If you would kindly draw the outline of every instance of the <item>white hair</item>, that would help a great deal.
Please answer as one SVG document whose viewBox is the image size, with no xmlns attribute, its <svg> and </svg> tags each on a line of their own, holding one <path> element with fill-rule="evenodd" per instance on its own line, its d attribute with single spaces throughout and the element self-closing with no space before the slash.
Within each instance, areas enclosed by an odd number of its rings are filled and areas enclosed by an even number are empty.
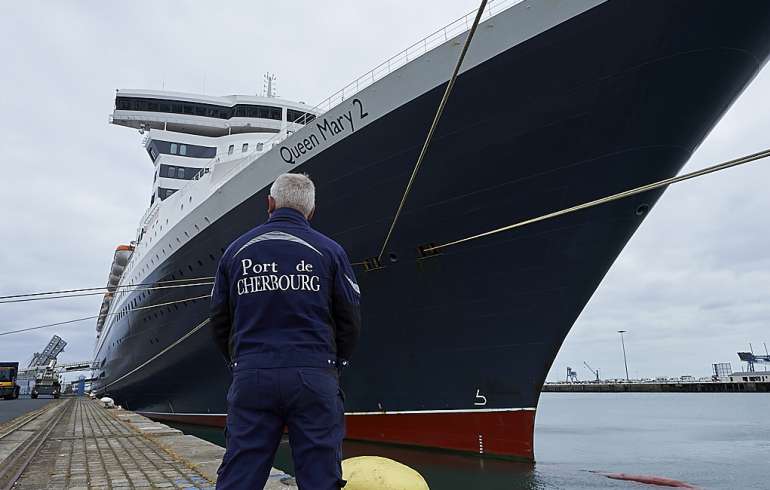
<svg viewBox="0 0 770 490">
<path fill-rule="evenodd" d="M 291 208 L 303 213 L 304 217 L 309 217 L 315 206 L 315 188 L 314 184 L 307 174 L 285 173 L 277 177 L 270 189 L 270 195 L 275 201 L 276 209 L 281 208 Z"/>
</svg>

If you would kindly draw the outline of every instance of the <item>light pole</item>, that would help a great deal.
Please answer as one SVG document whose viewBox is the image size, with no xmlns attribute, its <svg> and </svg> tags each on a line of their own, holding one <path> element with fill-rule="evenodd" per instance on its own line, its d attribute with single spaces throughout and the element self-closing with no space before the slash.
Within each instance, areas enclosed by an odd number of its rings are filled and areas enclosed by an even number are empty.
<svg viewBox="0 0 770 490">
<path fill-rule="evenodd" d="M 629 378 L 627 363 L 626 354 L 624 343 L 624 335 L 622 335 L 628 331 L 623 330 L 619 330 L 618 333 L 620 334 L 623 353 L 626 376 L 627 381 L 630 381 Z"/>
</svg>

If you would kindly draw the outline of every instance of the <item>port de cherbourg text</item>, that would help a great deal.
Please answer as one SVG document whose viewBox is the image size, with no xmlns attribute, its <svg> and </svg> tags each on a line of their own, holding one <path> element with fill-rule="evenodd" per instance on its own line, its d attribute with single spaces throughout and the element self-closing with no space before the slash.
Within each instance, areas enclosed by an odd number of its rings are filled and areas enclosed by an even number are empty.
<svg viewBox="0 0 770 490">
<path fill-rule="evenodd" d="M 316 292 L 320 290 L 320 281 L 319 276 L 313 274 L 313 265 L 303 260 L 298 263 L 295 267 L 297 274 L 279 274 L 279 269 L 276 262 L 254 264 L 251 259 L 242 259 L 241 264 L 243 271 L 243 277 L 237 283 L 237 294 L 240 295 L 269 291 L 312 291 Z"/>
</svg>

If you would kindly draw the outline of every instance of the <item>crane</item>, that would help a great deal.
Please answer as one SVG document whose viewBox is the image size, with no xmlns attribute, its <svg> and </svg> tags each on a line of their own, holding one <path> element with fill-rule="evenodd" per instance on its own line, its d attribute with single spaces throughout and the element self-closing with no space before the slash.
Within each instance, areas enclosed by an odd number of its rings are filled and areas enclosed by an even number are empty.
<svg viewBox="0 0 770 490">
<path fill-rule="evenodd" d="M 583 363 L 595 376 L 595 382 L 598 383 L 600 382 L 599 374 L 599 370 L 594 370 L 588 363 L 584 361 Z"/>
</svg>

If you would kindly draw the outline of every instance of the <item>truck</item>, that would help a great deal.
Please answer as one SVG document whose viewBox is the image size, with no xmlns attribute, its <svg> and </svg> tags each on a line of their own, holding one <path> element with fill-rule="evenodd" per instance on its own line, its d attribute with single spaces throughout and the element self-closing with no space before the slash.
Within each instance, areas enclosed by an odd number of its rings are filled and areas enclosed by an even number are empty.
<svg viewBox="0 0 770 490">
<path fill-rule="evenodd" d="M 38 371 L 35 378 L 35 384 L 30 394 L 31 398 L 36 399 L 41 395 L 47 395 L 57 399 L 61 396 L 61 384 L 59 379 L 59 375 L 54 368 L 56 360 L 52 360 L 49 364 L 43 371 Z"/>
<path fill-rule="evenodd" d="M 7 400 L 18 399 L 20 390 L 20 386 L 16 383 L 18 372 L 18 362 L 0 362 L 0 397 L 1 397 Z"/>
</svg>

